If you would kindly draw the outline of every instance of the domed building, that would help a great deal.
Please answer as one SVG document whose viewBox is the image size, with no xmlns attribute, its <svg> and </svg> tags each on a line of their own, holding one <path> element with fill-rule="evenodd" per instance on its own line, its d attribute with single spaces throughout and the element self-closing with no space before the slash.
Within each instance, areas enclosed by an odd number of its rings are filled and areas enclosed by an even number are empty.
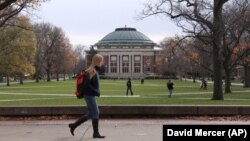
<svg viewBox="0 0 250 141">
<path fill-rule="evenodd" d="M 124 27 L 126 28 L 116 28 L 115 31 L 110 33 L 104 37 L 98 42 L 94 46 L 97 52 L 98 53 L 104 56 L 105 76 L 112 78 L 138 78 L 143 77 L 147 74 L 151 73 L 155 73 L 156 70 L 155 65 L 155 61 L 157 53 L 159 49 L 156 44 L 145 35 L 134 28 Z"/>
</svg>

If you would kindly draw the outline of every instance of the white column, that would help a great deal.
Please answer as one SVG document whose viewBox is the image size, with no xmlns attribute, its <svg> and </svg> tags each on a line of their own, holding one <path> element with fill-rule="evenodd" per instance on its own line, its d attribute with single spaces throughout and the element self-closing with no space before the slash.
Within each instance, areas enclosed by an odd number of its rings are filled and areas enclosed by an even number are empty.
<svg viewBox="0 0 250 141">
<path fill-rule="evenodd" d="M 123 54 L 121 54 L 120 57 L 120 71 L 122 74 L 122 58 Z"/>
<path fill-rule="evenodd" d="M 120 55 L 116 54 L 117 62 L 117 73 L 119 73 L 119 64 L 120 66 L 119 61 L 119 56 Z"/>
<path fill-rule="evenodd" d="M 118 77 L 121 78 L 122 72 L 122 68 L 121 70 L 122 66 L 122 55 L 120 54 L 118 54 L 118 57 L 119 61 L 118 59 L 119 63 L 119 70 Z"/>
<path fill-rule="evenodd" d="M 131 63 L 131 57 L 128 53 L 128 59 L 129 65 L 129 69 L 128 73 L 131 73 L 132 64 Z"/>
<path fill-rule="evenodd" d="M 132 64 L 132 72 L 131 72 L 133 75 L 134 71 L 134 55 L 131 55 L 131 60 L 132 58 L 131 64 L 132 62 L 131 66 Z"/>
<path fill-rule="evenodd" d="M 141 54 L 140 59 L 141 57 L 141 65 L 140 72 L 142 75 L 143 71 L 143 56 Z"/>
<path fill-rule="evenodd" d="M 112 72 L 111 71 L 111 66 L 110 61 L 111 63 L 110 53 L 108 56 L 108 73 Z"/>
</svg>

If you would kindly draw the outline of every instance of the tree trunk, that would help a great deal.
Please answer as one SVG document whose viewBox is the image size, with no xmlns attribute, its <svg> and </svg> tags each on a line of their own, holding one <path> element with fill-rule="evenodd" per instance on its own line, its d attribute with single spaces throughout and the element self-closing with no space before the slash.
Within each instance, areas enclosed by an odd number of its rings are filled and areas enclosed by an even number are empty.
<svg viewBox="0 0 250 141">
<path fill-rule="evenodd" d="M 37 73 L 36 71 L 35 76 L 36 83 L 39 83 L 40 77 L 39 78 L 40 73 L 38 71 Z"/>
<path fill-rule="evenodd" d="M 51 69 L 47 69 L 46 71 L 47 75 L 47 82 L 50 82 L 51 81 L 50 70 Z"/>
<path fill-rule="evenodd" d="M 58 72 L 56 73 L 57 81 L 59 81 L 59 73 Z"/>
<path fill-rule="evenodd" d="M 221 50 L 223 46 L 222 41 L 223 41 L 224 29 L 224 25 L 222 15 L 222 9 L 224 2 L 225 1 L 219 0 L 214 0 L 214 14 L 213 12 L 214 18 L 212 31 L 213 35 L 213 58 L 214 76 L 214 86 L 212 100 L 223 100 L 222 83 L 222 58 Z"/>
<path fill-rule="evenodd" d="M 192 73 L 193 83 L 196 83 L 196 74 L 194 73 Z"/>
<path fill-rule="evenodd" d="M 7 86 L 10 86 L 10 81 L 9 74 L 6 75 L 7 79 Z"/>
<path fill-rule="evenodd" d="M 36 79 L 36 83 L 39 83 L 39 78 L 38 77 L 34 78 Z"/>
<path fill-rule="evenodd" d="M 20 84 L 23 84 L 23 74 L 20 74 Z"/>
<path fill-rule="evenodd" d="M 219 58 L 219 51 L 216 51 L 219 49 L 214 48 L 213 60 L 214 66 L 214 84 L 213 95 L 212 100 L 223 100 L 224 98 L 223 99 L 222 84 L 222 64 Z"/>
<path fill-rule="evenodd" d="M 64 80 L 63 78 L 64 82 L 66 80 L 66 76 L 65 71 L 63 74 L 64 78 L 63 76 Z"/>
<path fill-rule="evenodd" d="M 231 70 L 229 69 L 225 69 L 225 75 L 226 73 L 225 80 L 225 93 L 231 93 L 232 92 L 231 89 Z"/>
<path fill-rule="evenodd" d="M 244 84 L 243 83 L 244 87 L 250 88 L 250 66 L 249 65 L 245 65 L 244 68 L 245 75 Z"/>
</svg>

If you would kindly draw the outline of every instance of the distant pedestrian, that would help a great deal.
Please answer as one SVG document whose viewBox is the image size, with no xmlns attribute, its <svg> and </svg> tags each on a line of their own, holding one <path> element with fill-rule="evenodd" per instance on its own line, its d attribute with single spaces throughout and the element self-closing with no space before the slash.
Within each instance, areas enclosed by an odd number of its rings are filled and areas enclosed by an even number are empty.
<svg viewBox="0 0 250 141">
<path fill-rule="evenodd" d="M 243 78 L 241 82 L 243 86 L 244 89 L 245 85 L 245 80 Z"/>
<path fill-rule="evenodd" d="M 127 85 L 127 89 L 126 94 L 128 97 L 128 91 L 130 91 L 130 94 L 133 95 L 132 87 L 132 83 L 130 78 L 129 78 L 126 84 Z"/>
<path fill-rule="evenodd" d="M 206 91 L 207 87 L 207 82 L 204 78 L 203 84 L 204 82 L 203 86 L 204 84 L 204 88 Z"/>
<path fill-rule="evenodd" d="M 166 84 L 169 92 L 168 95 L 169 98 L 172 97 L 174 86 L 173 88 L 174 83 L 170 80 L 168 80 L 167 84 Z"/>
<path fill-rule="evenodd" d="M 141 84 L 144 84 L 144 78 L 141 78 Z"/>
<path fill-rule="evenodd" d="M 200 89 L 207 89 L 207 83 L 205 79 L 203 77 L 201 80 Z"/>
</svg>

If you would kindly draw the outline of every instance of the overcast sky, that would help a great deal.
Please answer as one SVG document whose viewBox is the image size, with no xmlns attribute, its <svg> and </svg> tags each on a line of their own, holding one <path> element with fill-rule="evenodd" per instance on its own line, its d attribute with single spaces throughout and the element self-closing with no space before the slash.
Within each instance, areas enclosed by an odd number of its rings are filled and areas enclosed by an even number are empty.
<svg viewBox="0 0 250 141">
<path fill-rule="evenodd" d="M 169 37 L 174 36 L 179 33 L 181 33 L 181 31 L 170 19 L 163 16 L 151 17 L 140 21 L 136 20 L 136 17 L 140 12 L 143 8 L 143 3 L 148 0 L 52 0 L 49 2 L 41 4 L 43 5 L 36 12 L 39 18 L 34 21 L 39 22 L 48 22 L 53 24 L 53 25 L 61 27 L 69 38 L 73 45 L 81 44 L 86 45 L 92 45 L 96 43 L 109 33 L 114 31 L 117 27 L 132 27 L 143 33 L 156 43 L 158 43 L 165 37 Z"/>
</svg>

